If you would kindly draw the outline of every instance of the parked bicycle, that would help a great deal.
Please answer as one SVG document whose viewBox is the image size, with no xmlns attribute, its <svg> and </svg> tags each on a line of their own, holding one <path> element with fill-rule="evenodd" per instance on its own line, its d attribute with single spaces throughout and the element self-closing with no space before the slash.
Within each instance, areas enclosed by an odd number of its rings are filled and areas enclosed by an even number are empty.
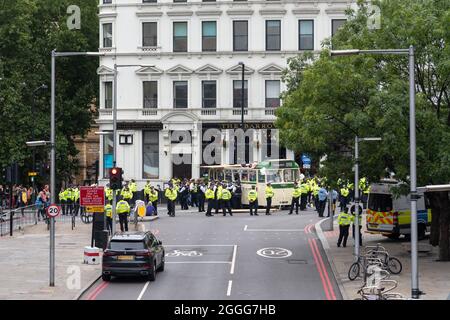
<svg viewBox="0 0 450 320">
<path fill-rule="evenodd" d="M 378 285 L 372 286 L 365 286 L 359 289 L 357 293 L 361 296 L 354 300 L 406 300 L 406 297 L 399 293 L 391 292 L 398 286 L 398 282 L 394 280 L 387 279 L 383 279 L 379 281 Z"/>
</svg>

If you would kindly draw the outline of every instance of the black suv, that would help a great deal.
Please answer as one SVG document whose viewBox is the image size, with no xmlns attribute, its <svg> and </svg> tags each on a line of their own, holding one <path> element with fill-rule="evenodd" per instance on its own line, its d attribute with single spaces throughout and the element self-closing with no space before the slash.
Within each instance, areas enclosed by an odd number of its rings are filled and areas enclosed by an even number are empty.
<svg viewBox="0 0 450 320">
<path fill-rule="evenodd" d="M 107 248 L 104 252 L 102 262 L 102 279 L 109 282 L 112 276 L 124 276 L 129 275 L 146 276 L 150 281 L 154 281 L 156 276 L 156 271 L 164 271 L 165 259 L 165 251 L 161 241 L 160 241 L 150 232 L 128 232 L 124 233 L 119 233 L 114 235 L 108 244 Z"/>
</svg>

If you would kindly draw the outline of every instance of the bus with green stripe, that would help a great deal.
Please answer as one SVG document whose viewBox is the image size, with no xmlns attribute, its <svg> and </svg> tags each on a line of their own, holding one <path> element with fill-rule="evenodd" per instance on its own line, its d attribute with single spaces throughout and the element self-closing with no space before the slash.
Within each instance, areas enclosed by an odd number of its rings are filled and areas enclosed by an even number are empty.
<svg viewBox="0 0 450 320">
<path fill-rule="evenodd" d="M 242 197 L 241 201 L 243 205 L 249 205 L 248 193 L 251 189 L 255 185 L 258 193 L 258 203 L 261 207 L 266 205 L 265 192 L 267 183 L 271 183 L 274 192 L 274 196 L 272 200 L 272 206 L 290 206 L 295 182 L 300 180 L 300 166 L 293 160 L 278 159 L 276 160 L 269 160 L 253 164 L 233 165 L 202 166 L 203 171 L 206 171 L 210 180 L 226 181 L 235 183 L 241 181 Z"/>
</svg>

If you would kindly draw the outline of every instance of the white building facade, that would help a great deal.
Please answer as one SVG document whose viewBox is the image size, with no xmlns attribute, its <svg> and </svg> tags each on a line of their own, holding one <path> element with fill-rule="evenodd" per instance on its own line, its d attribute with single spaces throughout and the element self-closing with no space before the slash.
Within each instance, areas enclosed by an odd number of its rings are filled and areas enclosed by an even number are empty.
<svg viewBox="0 0 450 320">
<path fill-rule="evenodd" d="M 307 50 L 318 52 L 324 39 L 329 38 L 345 20 L 345 11 L 353 1 L 313 0 L 232 1 L 166 0 L 100 0 L 99 10 L 100 28 L 100 51 L 106 54 L 100 58 L 99 75 L 100 94 L 98 123 L 101 131 L 112 134 L 102 136 L 100 147 L 100 183 L 105 184 L 108 178 L 108 170 L 112 165 L 113 144 L 112 140 L 114 87 L 114 65 L 117 64 L 117 166 L 124 168 L 124 179 L 135 179 L 141 188 L 148 179 L 158 185 L 173 177 L 186 178 L 199 178 L 202 174 L 200 166 L 214 164 L 205 154 L 211 154 L 210 143 L 216 143 L 212 156 L 216 165 L 260 161 L 270 158 L 294 158 L 293 152 L 279 148 L 274 124 L 276 108 L 281 105 L 280 94 L 285 88 L 281 78 L 282 71 L 287 65 L 287 59 Z M 236 152 L 234 130 L 241 127 L 242 92 L 244 92 L 244 127 L 247 132 L 245 157 Z M 244 91 L 242 91 L 242 68 L 244 64 Z"/>
</svg>

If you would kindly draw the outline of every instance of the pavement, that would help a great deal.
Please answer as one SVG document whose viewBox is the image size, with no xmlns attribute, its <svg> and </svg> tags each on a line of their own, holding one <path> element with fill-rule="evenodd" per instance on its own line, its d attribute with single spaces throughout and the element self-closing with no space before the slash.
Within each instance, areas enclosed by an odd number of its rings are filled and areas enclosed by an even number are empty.
<svg viewBox="0 0 450 320">
<path fill-rule="evenodd" d="M 69 217 L 60 217 L 66 219 L 56 222 L 55 246 L 55 287 L 49 287 L 49 233 L 45 224 L 41 222 L 34 226 L 28 226 L 19 231 L 15 231 L 13 237 L 7 236 L 0 237 L 0 264 L 1 268 L 0 277 L 0 300 L 70 300 L 75 299 L 101 275 L 101 265 L 88 265 L 83 263 L 84 257 L 84 247 L 91 245 L 92 224 L 84 224 L 78 219 L 74 230 L 72 230 Z"/>
<path fill-rule="evenodd" d="M 100 279 L 79 298 L 83 300 L 253 300 L 338 300 L 342 297 L 320 242 L 312 231 L 312 227 L 319 220 L 316 213 L 310 209 L 297 215 L 288 215 L 287 211 L 280 211 L 267 216 L 261 211 L 259 216 L 251 216 L 247 213 L 236 213 L 233 217 L 218 215 L 208 218 L 202 213 L 191 211 L 184 212 L 177 210 L 175 219 L 162 213 L 157 221 L 145 224 L 147 230 L 151 230 L 163 244 L 166 254 L 166 271 L 158 273 L 154 282 L 149 282 L 144 278 L 114 278 L 109 282 L 105 282 Z"/>
<path fill-rule="evenodd" d="M 354 299 L 358 297 L 357 290 L 364 284 L 360 278 L 353 281 L 348 280 L 348 271 L 350 266 L 354 261 L 354 244 L 350 229 L 350 234 L 346 249 L 342 247 L 337 248 L 337 241 L 339 233 L 339 229 L 336 221 L 334 221 L 333 231 L 321 231 L 326 229 L 327 221 L 323 221 L 316 224 L 316 231 L 321 241 L 330 264 L 341 289 L 344 299 Z M 427 294 L 421 296 L 421 300 L 443 300 L 450 299 L 450 262 L 440 262 L 436 261 L 438 257 L 438 247 L 430 247 L 428 238 L 419 242 L 418 266 L 419 274 L 419 289 Z M 391 275 L 390 279 L 398 281 L 398 287 L 394 290 L 408 298 L 411 296 L 411 263 L 409 247 L 409 242 L 403 236 L 398 240 L 391 240 L 378 234 L 370 234 L 365 232 L 365 226 L 363 226 L 363 246 L 361 250 L 366 246 L 372 246 L 378 243 L 386 248 L 390 255 L 398 258 L 401 262 L 403 267 L 402 272 L 398 275 Z M 366 221 L 364 215 L 362 221 Z"/>
</svg>

